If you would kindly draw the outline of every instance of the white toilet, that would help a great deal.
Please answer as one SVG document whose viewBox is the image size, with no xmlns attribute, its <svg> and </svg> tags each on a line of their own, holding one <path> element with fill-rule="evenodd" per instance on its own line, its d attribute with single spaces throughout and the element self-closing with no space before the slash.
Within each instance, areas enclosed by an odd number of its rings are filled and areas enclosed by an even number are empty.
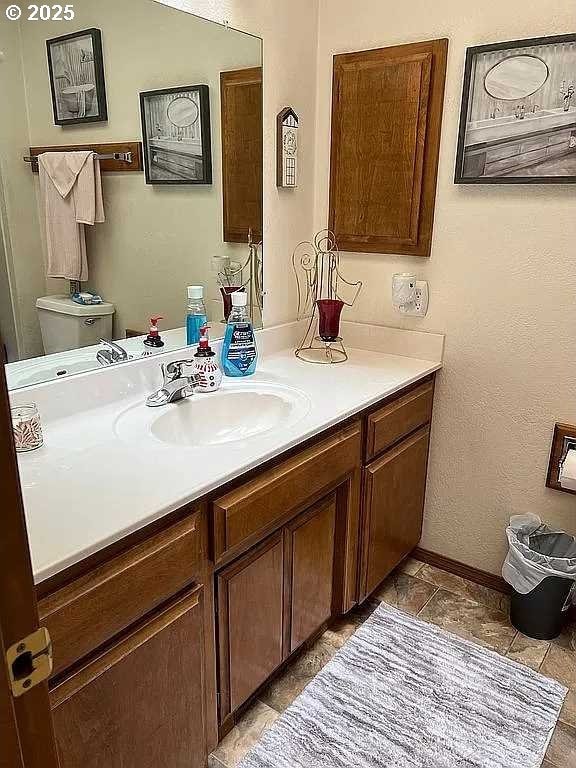
<svg viewBox="0 0 576 768">
<path fill-rule="evenodd" d="M 75 302 L 67 295 L 54 295 L 38 298 L 36 302 L 45 354 L 50 354 L 98 344 L 101 338 L 112 338 L 112 325 L 115 308 L 113 304 L 107 302 L 97 305 L 82 305 Z"/>
</svg>

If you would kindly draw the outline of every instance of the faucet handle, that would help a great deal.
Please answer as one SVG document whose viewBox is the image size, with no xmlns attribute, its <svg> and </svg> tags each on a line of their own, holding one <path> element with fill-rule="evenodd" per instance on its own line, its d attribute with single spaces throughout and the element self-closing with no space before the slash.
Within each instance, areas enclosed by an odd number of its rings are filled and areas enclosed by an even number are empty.
<svg viewBox="0 0 576 768">
<path fill-rule="evenodd" d="M 192 360 L 180 360 L 178 361 L 173 361 L 166 364 L 162 363 L 161 367 L 165 381 L 174 381 L 174 380 L 186 377 L 192 379 L 194 378 L 193 374 L 188 376 L 184 372 L 184 368 L 189 367 L 194 368 L 196 363 Z"/>
<path fill-rule="evenodd" d="M 108 348 L 107 349 L 101 350 L 97 353 L 97 358 L 100 363 L 104 365 L 125 361 L 131 359 L 128 353 L 124 348 L 114 341 L 102 337 L 99 340 L 101 344 Z"/>
</svg>

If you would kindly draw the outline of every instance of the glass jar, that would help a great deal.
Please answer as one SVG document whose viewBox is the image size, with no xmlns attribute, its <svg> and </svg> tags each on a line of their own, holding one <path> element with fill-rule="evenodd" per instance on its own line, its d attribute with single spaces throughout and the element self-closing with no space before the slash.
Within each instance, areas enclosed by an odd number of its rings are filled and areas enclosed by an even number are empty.
<svg viewBox="0 0 576 768">
<path fill-rule="evenodd" d="M 12 423 L 15 446 L 17 452 L 26 452 L 35 450 L 39 448 L 43 445 L 43 437 L 39 412 L 36 404 L 27 404 L 11 408 Z"/>
</svg>

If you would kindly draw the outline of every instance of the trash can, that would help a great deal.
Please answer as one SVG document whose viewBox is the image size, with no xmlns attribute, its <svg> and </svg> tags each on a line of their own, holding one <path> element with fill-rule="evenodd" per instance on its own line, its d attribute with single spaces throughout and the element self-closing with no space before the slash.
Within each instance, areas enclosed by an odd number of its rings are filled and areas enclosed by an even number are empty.
<svg viewBox="0 0 576 768">
<path fill-rule="evenodd" d="M 509 544 L 509 551 L 502 569 L 503 578 L 513 587 L 510 611 L 511 622 L 516 629 L 530 637 L 549 641 L 561 633 L 569 608 L 576 599 L 576 538 L 562 531 L 545 526 L 537 515 L 521 515 L 512 517 L 506 531 Z"/>
</svg>

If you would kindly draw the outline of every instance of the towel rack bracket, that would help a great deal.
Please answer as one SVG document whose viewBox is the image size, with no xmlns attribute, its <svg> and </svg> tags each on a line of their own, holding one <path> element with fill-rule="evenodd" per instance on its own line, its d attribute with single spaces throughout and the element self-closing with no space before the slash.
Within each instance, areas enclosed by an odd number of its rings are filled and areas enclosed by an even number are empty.
<svg viewBox="0 0 576 768">
<path fill-rule="evenodd" d="M 90 150 L 96 153 L 100 160 L 101 171 L 143 171 L 142 156 L 142 147 L 141 142 L 120 142 L 111 144 L 77 145 L 34 147 L 30 147 L 30 154 L 23 157 L 24 162 L 29 163 L 33 172 L 38 172 L 38 156 L 46 152 L 65 152 Z"/>
</svg>

